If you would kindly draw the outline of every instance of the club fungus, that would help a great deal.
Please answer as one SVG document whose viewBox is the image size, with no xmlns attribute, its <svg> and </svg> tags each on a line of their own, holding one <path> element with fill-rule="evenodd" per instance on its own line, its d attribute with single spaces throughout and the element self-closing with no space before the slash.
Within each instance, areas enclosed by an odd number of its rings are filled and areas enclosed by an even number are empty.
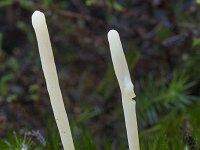
<svg viewBox="0 0 200 150">
<path fill-rule="evenodd" d="M 116 76 L 119 83 L 120 88 L 122 97 L 122 102 L 124 113 L 126 126 L 128 139 L 129 147 L 130 150 L 139 150 L 139 144 L 138 133 L 137 124 L 136 113 L 135 109 L 136 101 L 132 99 L 136 96 L 133 89 L 134 88 L 131 80 L 129 72 L 128 67 L 120 39 L 118 32 L 114 30 L 110 30 L 108 34 L 108 38 L 112 60 Z"/>
<path fill-rule="evenodd" d="M 64 104 L 59 84 L 56 67 L 55 64 L 50 40 L 47 26 L 44 14 L 43 13 L 39 11 L 35 11 L 32 16 L 32 24 L 35 31 L 36 36 L 38 44 L 42 67 L 44 74 L 48 91 L 53 111 L 58 128 L 61 138 L 62 143 L 65 150 L 74 150 L 74 146 L 70 128 L 68 119 L 67 114 L 65 110 Z"/>
</svg>

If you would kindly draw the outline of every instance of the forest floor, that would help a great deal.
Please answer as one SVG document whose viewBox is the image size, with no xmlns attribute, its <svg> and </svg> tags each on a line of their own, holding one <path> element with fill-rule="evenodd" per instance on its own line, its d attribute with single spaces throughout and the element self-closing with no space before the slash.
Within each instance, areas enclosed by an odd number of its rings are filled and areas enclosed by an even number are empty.
<svg viewBox="0 0 200 150">
<path fill-rule="evenodd" d="M 74 0 L 53 2 L 53 0 L 45 0 L 41 1 L 35 0 L 30 1 L 20 0 L 1 0 L 0 5 L 0 136 L 2 140 L 0 144 L 5 149 L 14 141 L 26 137 L 31 138 L 30 147 L 34 148 L 38 146 L 42 149 L 59 149 L 61 145 L 51 107 L 41 66 L 35 34 L 31 24 L 31 15 L 36 9 L 45 13 L 55 57 L 55 61 L 57 66 L 60 84 L 73 135 L 77 149 L 105 149 L 118 150 L 127 148 L 127 140 L 122 107 L 120 97 L 120 92 L 111 61 L 107 37 L 107 32 L 111 29 L 117 30 L 120 35 L 135 88 L 136 94 L 138 122 L 141 144 L 141 149 L 153 150 L 160 149 L 182 149 L 187 146 L 191 149 L 200 145 L 200 134 L 198 114 L 200 114 L 199 106 L 200 90 L 200 55 L 199 51 L 200 45 L 200 9 L 198 2 L 193 0 L 174 1 L 164 0 L 154 0 L 150 1 L 140 0 L 123 2 L 119 1 L 93 0 Z"/>
</svg>

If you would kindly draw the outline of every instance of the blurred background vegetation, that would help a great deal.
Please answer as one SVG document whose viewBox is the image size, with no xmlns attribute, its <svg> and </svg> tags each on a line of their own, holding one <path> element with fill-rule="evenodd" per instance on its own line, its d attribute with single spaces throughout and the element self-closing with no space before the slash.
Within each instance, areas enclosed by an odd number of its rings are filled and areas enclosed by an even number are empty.
<svg viewBox="0 0 200 150">
<path fill-rule="evenodd" d="M 141 150 L 195 150 L 200 148 L 200 50 L 200 0 L 74 0 L 0 0 L 0 138 L 0 150 L 7 150 L 57 150 L 62 149 L 61 143 L 53 116 L 41 67 L 35 35 L 31 23 L 31 15 L 36 10 L 43 11 L 46 16 L 58 71 L 62 91 L 69 118 L 75 144 L 77 150 L 124 150 L 128 149 L 124 119 L 121 103 L 120 92 L 111 61 L 107 38 L 107 33 L 111 28 L 119 31 L 135 88 L 136 94 L 138 122 Z"/>
</svg>

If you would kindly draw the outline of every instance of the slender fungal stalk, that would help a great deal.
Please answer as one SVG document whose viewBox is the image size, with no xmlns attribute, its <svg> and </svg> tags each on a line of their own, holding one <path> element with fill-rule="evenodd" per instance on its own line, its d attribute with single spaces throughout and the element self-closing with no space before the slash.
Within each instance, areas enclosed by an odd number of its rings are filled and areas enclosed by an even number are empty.
<svg viewBox="0 0 200 150">
<path fill-rule="evenodd" d="M 43 13 L 39 11 L 35 11 L 32 16 L 32 24 L 36 34 L 39 50 L 42 66 L 42 67 L 44 74 L 50 99 L 53 111 L 55 118 L 59 131 L 64 149 L 65 150 L 74 150 L 74 146 L 70 128 L 68 118 L 65 109 L 61 92 L 58 79 L 57 72 L 54 60 L 54 58 L 50 41 L 48 30 L 46 23 L 45 17 Z"/>
<path fill-rule="evenodd" d="M 111 55 L 114 68 L 117 79 L 119 83 L 120 88 L 122 97 L 122 103 L 124 111 L 126 126 L 128 139 L 129 147 L 130 150 L 139 150 L 139 142 L 137 125 L 137 121 L 135 108 L 136 102 L 136 101 L 132 99 L 136 96 L 133 89 L 134 87 L 131 80 L 129 72 L 128 67 L 125 56 L 123 50 L 118 32 L 114 30 L 110 30 L 108 34 L 108 39 L 110 47 Z"/>
</svg>

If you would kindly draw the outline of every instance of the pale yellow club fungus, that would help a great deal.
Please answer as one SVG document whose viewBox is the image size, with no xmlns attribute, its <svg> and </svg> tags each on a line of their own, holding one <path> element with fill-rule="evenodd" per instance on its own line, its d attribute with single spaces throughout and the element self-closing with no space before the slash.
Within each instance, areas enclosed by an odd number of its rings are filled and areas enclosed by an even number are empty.
<svg viewBox="0 0 200 150">
<path fill-rule="evenodd" d="M 118 32 L 114 30 L 110 30 L 108 34 L 108 39 L 110 47 L 111 56 L 116 76 L 119 83 L 120 88 L 122 97 L 122 103 L 124 112 L 125 120 L 126 127 L 128 140 L 129 148 L 131 150 L 138 150 L 140 149 L 139 145 L 138 130 L 137 125 L 136 110 L 135 112 L 136 101 L 132 99 L 135 98 L 134 87 L 131 80 L 129 71 L 125 56 L 123 50 L 122 46 Z"/>
<path fill-rule="evenodd" d="M 47 26 L 45 17 L 43 13 L 39 11 L 35 11 L 32 16 L 32 24 L 35 31 L 36 36 L 38 44 L 42 67 L 44 74 L 48 91 L 50 98 L 51 103 L 55 119 L 57 124 L 64 150 L 74 150 L 74 146 L 72 137 L 69 123 L 62 96 L 59 84 L 56 67 L 55 64 L 50 40 Z"/>
</svg>

